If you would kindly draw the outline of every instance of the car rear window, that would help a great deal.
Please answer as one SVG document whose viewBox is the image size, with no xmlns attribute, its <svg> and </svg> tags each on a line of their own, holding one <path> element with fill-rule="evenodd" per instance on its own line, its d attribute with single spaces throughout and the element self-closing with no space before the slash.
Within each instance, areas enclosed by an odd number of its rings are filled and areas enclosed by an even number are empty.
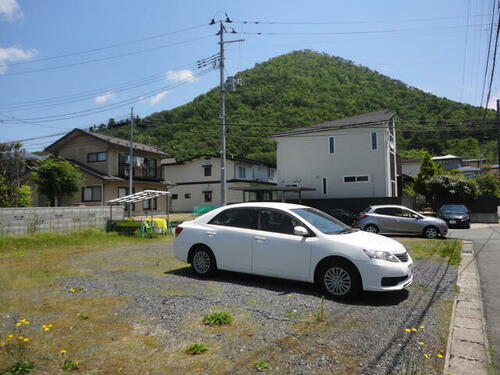
<svg viewBox="0 0 500 375">
<path fill-rule="evenodd" d="M 392 216 L 402 216 L 402 211 L 400 208 L 392 207 L 383 207 L 381 208 L 377 208 L 375 211 L 376 214 Z"/>
<path fill-rule="evenodd" d="M 242 228 L 251 229 L 257 229 L 258 223 L 257 214 L 257 210 L 249 208 L 230 209 L 225 210 L 220 213 L 211 220 L 209 224 L 225 226 Z"/>
</svg>

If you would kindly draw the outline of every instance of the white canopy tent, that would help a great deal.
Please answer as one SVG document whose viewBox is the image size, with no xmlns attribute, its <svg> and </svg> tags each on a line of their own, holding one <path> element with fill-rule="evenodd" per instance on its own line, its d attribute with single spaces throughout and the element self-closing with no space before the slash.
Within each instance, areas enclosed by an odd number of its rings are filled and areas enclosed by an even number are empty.
<svg viewBox="0 0 500 375">
<path fill-rule="evenodd" d="M 141 202 L 161 196 L 167 195 L 166 211 L 167 215 L 167 222 L 170 226 L 169 213 L 169 201 L 168 197 L 171 193 L 167 191 L 153 190 L 146 190 L 110 200 L 107 202 L 110 207 L 110 220 L 112 220 L 112 206 L 122 204 L 132 204 Z"/>
</svg>

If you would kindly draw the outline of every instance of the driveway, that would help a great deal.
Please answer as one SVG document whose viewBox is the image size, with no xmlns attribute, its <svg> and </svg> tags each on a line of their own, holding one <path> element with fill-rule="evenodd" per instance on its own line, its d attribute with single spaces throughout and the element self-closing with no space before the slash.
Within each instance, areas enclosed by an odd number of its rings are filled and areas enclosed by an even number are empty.
<svg viewBox="0 0 500 375">
<path fill-rule="evenodd" d="M 465 240 L 473 241 L 474 245 L 474 250 L 477 261 L 481 284 L 482 295 L 486 318 L 488 337 L 490 345 L 493 350 L 492 359 L 496 366 L 500 365 L 500 263 L 500 224 L 472 224 L 470 229 L 466 230 L 460 229 L 450 229 L 448 238 L 455 238 Z"/>
</svg>

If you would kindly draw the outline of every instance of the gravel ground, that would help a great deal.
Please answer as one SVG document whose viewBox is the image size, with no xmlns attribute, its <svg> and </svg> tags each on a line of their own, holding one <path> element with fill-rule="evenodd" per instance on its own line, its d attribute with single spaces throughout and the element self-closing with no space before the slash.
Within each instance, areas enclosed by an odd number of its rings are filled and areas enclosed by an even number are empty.
<svg viewBox="0 0 500 375">
<path fill-rule="evenodd" d="M 170 246 L 163 243 L 140 248 L 113 249 L 97 254 L 82 254 L 71 261 L 73 265 L 85 271 L 86 276 L 69 278 L 59 281 L 63 291 L 76 286 L 83 287 L 85 297 L 125 297 L 126 303 L 117 308 L 116 314 L 132 323 L 138 332 L 154 335 L 161 341 L 167 357 L 189 343 L 206 342 L 222 363 L 208 365 L 201 373 L 219 373 L 238 374 L 257 373 L 249 364 L 256 359 L 265 359 L 271 367 L 264 373 L 303 374 L 399 374 L 417 365 L 425 367 L 428 374 L 439 373 L 444 360 L 435 356 L 445 349 L 449 315 L 457 269 L 446 264 L 416 260 L 414 284 L 407 290 L 395 293 L 364 293 L 358 300 L 351 302 L 338 302 L 327 299 L 322 300 L 319 292 L 312 284 L 221 271 L 214 279 L 204 280 L 194 277 L 187 266 L 174 259 Z M 201 325 L 201 318 L 210 311 L 227 311 L 235 316 L 235 322 L 229 327 L 212 328 Z M 170 364 L 171 371 L 183 373 L 183 361 Z M 325 321 L 319 322 L 313 317 L 322 307 L 326 314 Z M 217 366 L 224 366 L 224 371 L 214 371 Z M 405 332 L 413 327 L 418 331 Z"/>
</svg>

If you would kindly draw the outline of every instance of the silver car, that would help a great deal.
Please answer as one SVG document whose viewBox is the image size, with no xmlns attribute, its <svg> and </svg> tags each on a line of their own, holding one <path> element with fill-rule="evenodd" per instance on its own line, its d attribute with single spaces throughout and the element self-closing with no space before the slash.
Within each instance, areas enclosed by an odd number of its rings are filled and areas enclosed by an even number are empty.
<svg viewBox="0 0 500 375">
<path fill-rule="evenodd" d="M 427 238 L 435 238 L 446 235 L 448 231 L 447 223 L 443 220 L 435 217 L 424 216 L 406 207 L 397 205 L 377 205 L 369 207 L 360 213 L 358 220 L 358 225 L 362 230 L 373 233 L 402 234 L 416 234 L 425 236 Z"/>
</svg>

